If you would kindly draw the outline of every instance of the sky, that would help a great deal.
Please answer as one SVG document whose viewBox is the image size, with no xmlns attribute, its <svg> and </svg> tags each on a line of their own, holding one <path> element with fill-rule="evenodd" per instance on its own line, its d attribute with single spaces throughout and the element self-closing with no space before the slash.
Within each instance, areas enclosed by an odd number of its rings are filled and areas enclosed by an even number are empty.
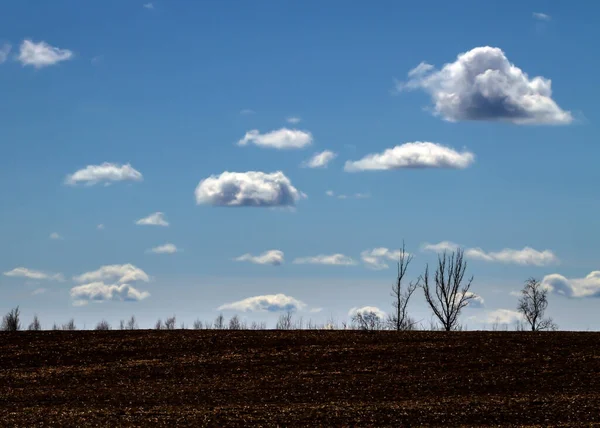
<svg viewBox="0 0 600 428">
<path fill-rule="evenodd" d="M 478 301 L 464 309 L 459 321 L 469 329 L 488 329 L 495 321 L 513 326 L 519 291 L 530 276 L 539 279 L 550 292 L 548 313 L 562 330 L 598 330 L 600 286 L 598 130 L 600 87 L 596 82 L 600 59 L 591 48 L 600 35 L 596 20 L 600 6 L 593 2 L 423 2 L 412 4 L 387 0 L 378 2 L 308 1 L 163 1 L 43 2 L 7 0 L 0 4 L 0 232 L 0 312 L 20 305 L 25 324 L 37 313 L 44 328 L 74 318 L 78 328 L 91 328 L 103 318 L 114 326 L 134 314 L 142 328 L 175 314 L 179 323 L 212 320 L 220 313 L 274 326 L 281 311 L 295 310 L 295 316 L 318 323 L 342 322 L 367 306 L 389 314 L 398 250 L 404 241 L 413 258 L 406 277 L 414 282 L 440 251 L 463 248 Z M 433 318 L 419 289 L 408 307 L 411 315 L 426 327 Z"/>
</svg>

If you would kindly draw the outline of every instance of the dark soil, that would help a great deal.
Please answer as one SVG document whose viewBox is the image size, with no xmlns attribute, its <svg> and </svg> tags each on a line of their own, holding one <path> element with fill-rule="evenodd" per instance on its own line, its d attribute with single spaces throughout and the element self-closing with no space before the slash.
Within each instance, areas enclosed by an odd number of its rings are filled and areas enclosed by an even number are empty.
<svg viewBox="0 0 600 428">
<path fill-rule="evenodd" d="M 458 426 L 537 425 L 600 426 L 600 333 L 457 332 L 453 333 L 432 332 L 278 331 L 137 331 L 81 332 L 77 331 L 0 333 L 0 425 L 5 426 L 257 426 Z"/>
</svg>

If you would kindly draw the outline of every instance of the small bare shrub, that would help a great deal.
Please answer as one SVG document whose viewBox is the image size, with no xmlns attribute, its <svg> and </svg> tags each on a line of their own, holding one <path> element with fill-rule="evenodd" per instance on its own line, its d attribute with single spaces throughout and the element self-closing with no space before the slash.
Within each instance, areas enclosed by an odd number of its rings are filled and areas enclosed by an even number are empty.
<svg viewBox="0 0 600 428">
<path fill-rule="evenodd" d="M 95 330 L 100 331 L 104 331 L 111 330 L 111 326 L 110 325 L 106 320 L 102 320 L 96 325 Z"/>
<path fill-rule="evenodd" d="M 43 328 L 41 328 L 41 324 L 37 315 L 38 314 L 35 314 L 32 322 L 29 324 L 28 329 L 30 331 L 39 331 Z"/>
<path fill-rule="evenodd" d="M 17 307 L 9 311 L 4 317 L 2 321 L 1 330 L 13 332 L 21 329 L 20 318 L 20 311 L 18 305 Z"/>
</svg>

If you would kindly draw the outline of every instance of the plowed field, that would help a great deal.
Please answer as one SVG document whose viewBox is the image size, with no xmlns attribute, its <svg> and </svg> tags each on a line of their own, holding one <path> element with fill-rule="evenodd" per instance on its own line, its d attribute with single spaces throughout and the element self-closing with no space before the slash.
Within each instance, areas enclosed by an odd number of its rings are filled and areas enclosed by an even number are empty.
<svg viewBox="0 0 600 428">
<path fill-rule="evenodd" d="M 600 333 L 457 332 L 453 333 L 430 332 L 282 331 L 137 331 L 75 331 L 0 333 L 0 425 L 5 426 L 277 426 L 455 426 L 538 425 L 600 426 Z"/>
</svg>

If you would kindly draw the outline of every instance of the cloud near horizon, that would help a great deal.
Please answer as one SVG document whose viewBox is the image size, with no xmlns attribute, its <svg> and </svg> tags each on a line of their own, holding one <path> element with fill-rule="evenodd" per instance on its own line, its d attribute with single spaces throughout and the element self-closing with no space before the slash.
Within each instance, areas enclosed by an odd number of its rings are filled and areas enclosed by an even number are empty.
<svg viewBox="0 0 600 428">
<path fill-rule="evenodd" d="M 305 257 L 297 258 L 292 262 L 295 264 L 314 264 L 321 265 L 344 266 L 350 266 L 358 264 L 350 257 L 339 253 L 329 255 L 319 255 L 311 257 Z"/>
<path fill-rule="evenodd" d="M 100 302 L 109 301 L 137 301 L 142 300 L 150 296 L 150 293 L 146 291 L 141 291 L 130 285 L 126 284 L 106 284 L 103 282 L 95 282 L 72 287 L 69 293 L 74 300 L 74 306 L 81 306 L 86 304 L 90 301 Z"/>
<path fill-rule="evenodd" d="M 141 173 L 132 167 L 129 163 L 123 165 L 105 162 L 100 165 L 89 165 L 82 169 L 78 170 L 74 173 L 67 176 L 65 180 L 65 184 L 70 185 L 76 185 L 82 183 L 89 186 L 103 182 L 108 185 L 113 182 L 126 181 L 143 181 L 143 177 Z"/>
<path fill-rule="evenodd" d="M 372 312 L 376 314 L 379 319 L 381 320 L 385 319 L 386 315 L 386 313 L 382 310 L 377 307 L 373 306 L 365 306 L 361 307 L 354 307 L 349 310 L 348 315 L 348 316 L 352 317 L 357 314 L 364 314 Z"/>
<path fill-rule="evenodd" d="M 312 144 L 313 140 L 312 134 L 307 131 L 303 131 L 295 129 L 282 128 L 261 135 L 258 130 L 252 130 L 247 132 L 243 138 L 239 140 L 237 144 L 240 146 L 245 146 L 249 144 L 253 144 L 257 146 L 265 148 L 284 149 L 301 149 Z"/>
<path fill-rule="evenodd" d="M 517 124 L 570 124 L 573 120 L 570 111 L 563 111 L 552 98 L 551 80 L 540 76 L 531 78 L 519 68 L 510 62 L 503 51 L 498 47 L 482 46 L 458 55 L 455 62 L 446 64 L 438 71 L 431 65 L 423 62 L 408 73 L 409 80 L 398 84 L 398 90 L 422 89 L 431 96 L 435 114 L 450 122 L 463 121 L 502 121 Z"/>
<path fill-rule="evenodd" d="M 86 272 L 73 278 L 74 281 L 79 283 L 88 282 L 111 281 L 115 281 L 120 284 L 130 282 L 140 281 L 149 282 L 150 280 L 149 276 L 141 269 L 131 264 L 116 264 L 112 265 L 105 265 L 94 271 Z"/>
<path fill-rule="evenodd" d="M 250 297 L 242 300 L 222 305 L 217 308 L 219 310 L 233 310 L 245 312 L 282 312 L 302 310 L 306 305 L 305 303 L 292 297 L 282 294 L 276 294 L 274 295 L 266 295 Z"/>
<path fill-rule="evenodd" d="M 257 256 L 254 256 L 249 253 L 247 253 L 234 259 L 236 261 L 244 262 L 245 261 L 250 262 L 255 264 L 266 265 L 278 266 L 284 263 L 284 252 L 279 250 L 269 250 Z"/>
<path fill-rule="evenodd" d="M 201 181 L 195 189 L 196 205 L 204 204 L 216 206 L 237 207 L 294 207 L 297 201 L 307 197 L 304 193 L 297 190 L 283 172 L 266 173 L 258 171 L 238 172 L 230 172 L 226 171 L 219 175 L 213 175 Z"/>
<path fill-rule="evenodd" d="M 373 170 L 391 170 L 407 168 L 439 168 L 464 169 L 471 165 L 475 159 L 475 155 L 467 151 L 459 152 L 449 147 L 430 142 L 408 142 L 390 149 L 387 149 L 381 153 L 370 154 L 357 161 L 347 161 L 343 169 L 348 172 L 353 172 Z"/>
</svg>

